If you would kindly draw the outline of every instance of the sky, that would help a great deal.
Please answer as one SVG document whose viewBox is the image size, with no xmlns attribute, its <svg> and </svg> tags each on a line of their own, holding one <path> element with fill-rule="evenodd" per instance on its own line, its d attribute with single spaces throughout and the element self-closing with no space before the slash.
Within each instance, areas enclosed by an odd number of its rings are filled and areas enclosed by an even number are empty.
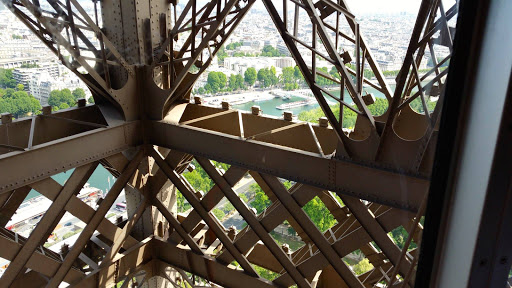
<svg viewBox="0 0 512 288">
<path fill-rule="evenodd" d="M 361 15 L 376 14 L 385 14 L 405 12 L 417 15 L 421 1 L 422 0 L 345 0 L 349 9 L 357 16 Z M 260 10 L 266 10 L 262 1 L 261 0 L 257 0 L 253 8 Z M 456 0 L 441 0 L 444 5 L 446 10 L 454 4 Z M 280 12 L 282 8 L 282 0 L 271 0 Z M 210 0 L 198 0 L 199 5 L 204 5 Z M 186 2 L 180 1 L 181 5 Z M 316 0 L 312 1 L 316 3 Z"/>
<path fill-rule="evenodd" d="M 407 12 L 417 14 L 421 0 L 346 0 L 347 5 L 352 12 L 357 15 L 369 14 L 384 13 L 388 13 Z M 276 8 L 280 10 L 282 6 L 282 1 L 276 0 L 278 1 L 273 1 Z M 265 9 L 262 1 L 258 0 L 256 4 L 255 4 L 258 9 Z"/>
</svg>

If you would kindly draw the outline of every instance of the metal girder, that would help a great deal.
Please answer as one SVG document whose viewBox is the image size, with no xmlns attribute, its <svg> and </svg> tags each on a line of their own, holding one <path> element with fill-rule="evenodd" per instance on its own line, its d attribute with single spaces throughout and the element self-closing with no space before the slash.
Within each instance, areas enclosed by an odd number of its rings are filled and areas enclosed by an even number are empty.
<svg viewBox="0 0 512 288">
<path fill-rule="evenodd" d="M 29 260 L 26 264 L 26 267 L 33 270 L 38 272 L 50 278 L 60 266 L 61 262 L 54 259 L 46 255 L 43 255 L 40 251 L 36 251 Z M 7 260 L 13 260 L 18 252 L 23 249 L 23 245 L 2 236 L 0 236 L 0 247 L 3 247 L 0 250 L 0 257 Z M 84 278 L 85 274 L 78 270 L 72 268 L 67 274 L 64 280 L 69 283 Z"/>
<path fill-rule="evenodd" d="M 94 215 L 89 221 L 72 247 L 70 251 L 66 256 L 62 264 L 52 277 L 48 285 L 49 288 L 53 287 L 57 287 L 67 274 L 73 263 L 79 256 L 87 242 L 104 218 L 104 217 L 119 195 L 124 188 L 129 179 L 135 171 L 139 164 L 143 156 L 143 152 L 139 151 L 135 157 L 130 162 L 127 167 L 116 181 L 105 198 L 103 200 L 94 214 Z"/>
<path fill-rule="evenodd" d="M 161 119 L 171 107 L 173 102 L 187 100 L 194 84 L 199 77 L 213 61 L 215 56 L 255 2 L 255 0 L 242 1 L 238 0 L 231 0 L 224 3 L 217 1 L 209 1 L 201 9 L 197 0 L 188 1 L 180 15 L 175 15 L 176 19 L 173 27 L 164 33 L 160 32 L 162 39 L 156 55 L 150 55 L 148 62 L 149 66 L 146 72 L 146 82 L 153 91 L 147 111 L 152 119 Z M 155 86 L 153 80 L 155 68 L 160 68 L 160 87 Z M 177 47 L 177 41 L 183 34 L 187 39 L 181 47 Z M 147 40 L 146 46 L 150 47 L 154 46 L 150 36 L 146 36 Z M 196 73 L 190 73 L 190 69 L 195 65 L 200 70 Z M 200 38 L 200 42 L 196 44 L 196 38 Z"/>
<path fill-rule="evenodd" d="M 252 228 L 258 236 L 264 243 L 266 247 L 270 250 L 272 254 L 292 277 L 299 287 L 311 287 L 310 283 L 308 283 L 304 276 L 297 270 L 294 264 L 268 233 L 262 224 L 239 197 L 232 189 L 228 182 L 221 176 L 213 165 L 206 159 L 197 157 L 196 159 L 203 168 L 219 187 L 227 198 Z"/>
<path fill-rule="evenodd" d="M 284 0 L 281 17 L 270 0 L 263 1 L 333 128 L 193 105 L 177 104 L 186 101 L 195 82 L 252 6 L 255 0 L 209 1 L 200 9 L 196 0 L 185 2 L 182 15 L 176 15 L 176 1 L 125 2 L 103 1 L 105 17 L 119 7 L 122 25 L 118 25 L 118 13 L 105 21 L 108 27 L 99 27 L 75 0 L 48 0 L 56 15 L 42 10 L 37 0 L 2 1 L 59 57 L 61 45 L 70 53 L 73 61 L 62 58 L 62 62 L 75 73 L 80 65 L 90 74 L 80 76 L 93 90 L 94 96 L 103 100 L 92 119 L 76 117 L 77 111 L 41 116 L 14 122 L 9 131 L 0 125 L 0 148 L 9 152 L 0 155 L 0 167 L 9 167 L 12 171 L 0 180 L 0 205 L 3 218 L 9 218 L 24 198 L 24 189 L 33 188 L 54 202 L 29 239 L 17 242 L 17 234 L 1 234 L 0 241 L 15 253 L 0 250 L 0 256 L 12 262 L 1 280 L 8 284 L 18 282 L 16 277 L 27 267 L 50 278 L 49 287 L 57 287 L 63 280 L 81 287 L 108 286 L 125 279 L 125 288 L 136 273 L 146 269 L 144 281 L 160 274 L 172 282 L 164 270 L 170 266 L 199 276 L 218 285 L 260 287 L 297 285 L 301 287 L 315 286 L 330 279 L 356 287 L 365 287 L 397 273 L 407 280 L 417 261 L 395 245 L 386 233 L 413 219 L 408 211 L 420 211 L 415 220 L 422 214 L 421 205 L 429 186 L 430 167 L 424 167 L 425 157 L 435 143 L 435 124 L 441 105 L 430 115 L 424 102 L 434 84 L 441 86 L 446 72 L 439 69 L 449 58 L 442 60 L 427 74 L 436 75 L 429 85 L 421 85 L 426 76 L 419 76 L 418 68 L 427 44 L 434 59 L 433 45 L 451 45 L 452 30 L 447 21 L 456 15 L 456 9 L 445 10 L 439 1 L 424 0 L 418 25 L 427 23 L 423 39 L 414 33 L 414 46 L 405 60 L 413 69 L 397 78 L 401 83 L 388 113 L 374 118 L 362 97 L 362 84 L 366 83 L 385 94 L 388 101 L 392 98 L 381 72 L 359 31 L 359 25 L 343 0 Z M 96 211 L 74 196 L 83 179 L 70 178 L 64 188 L 49 177 L 71 168 L 95 166 L 97 160 L 119 179 Z M 316 70 L 316 55 L 336 66 L 342 91 L 347 88 L 356 105 L 347 105 L 342 97 L 333 99 L 359 114 L 355 130 L 347 134 L 323 97 L 331 95 L 316 83 L 316 77 L 329 77 Z M 426 138 L 407 142 L 408 149 L 402 149 L 395 138 L 379 139 L 384 118 L 403 117 L 413 130 L 420 124 L 408 121 L 407 105 L 419 96 L 430 124 Z M 63 261 L 40 253 L 36 245 L 52 230 L 66 210 L 87 224 Z M 233 188 L 248 171 L 273 202 L 261 215 L 254 215 L 237 196 Z M 138 167 L 131 185 L 145 198 L 128 209 L 134 212 L 121 229 L 103 217 Z M 249 225 L 238 236 L 232 237 L 211 212 L 226 197 Z M 149 231 L 164 237 L 137 241 L 130 232 L 148 206 L 163 223 L 166 218 L 173 228 L 166 232 L 167 223 Z M 295 229 L 305 245 L 292 253 L 284 252 L 268 233 L 285 220 Z M 338 223 L 321 233 L 302 209 L 317 195 Z M 182 175 L 195 157 L 215 184 L 205 196 L 196 192 Z M 159 190 L 174 183 L 194 209 L 185 217 L 172 212 Z M 376 269 L 357 277 L 343 261 L 343 257 L 360 248 Z M 298 9 L 305 9 L 313 28 L 313 41 L 310 46 L 297 36 Z M 356 70 L 347 68 L 339 52 L 339 36 L 356 46 Z M 252 265 L 257 265 L 280 274 L 272 284 L 260 277 Z M 288 31 L 287 2 L 296 7 L 294 34 Z M 300 44 L 312 51 L 312 66 L 308 66 L 296 47 Z M 219 161 L 232 165 L 222 176 L 209 160 Z M 130 164 L 120 152 L 139 147 L 137 156 Z M 354 38 L 340 31 L 340 17 L 346 18 Z M 82 258 L 92 273 L 86 275 L 73 268 Z M 364 77 L 365 61 L 376 75 L 378 84 Z M 131 79 L 122 90 L 113 90 L 111 80 Z M 89 43 L 83 31 L 92 31 L 100 43 L 99 48 Z M 138 52 L 140 68 L 136 69 L 124 61 Z M 298 181 L 288 190 L 284 189 L 277 177 Z M 135 38 L 137 49 L 126 52 L 124 44 Z M 393 122 L 387 121 L 383 136 L 393 133 Z M 330 191 L 337 192 L 348 206 L 340 205 Z M 364 246 L 375 240 L 382 253 Z M 336 16 L 336 28 L 327 23 L 330 15 Z M 129 123 L 116 116 L 115 111 L 123 111 Z M 402 155 L 400 161 L 389 163 L 397 153 Z M 229 265 L 235 259 L 244 271 Z M 186 38 L 181 47 L 175 47 L 184 34 Z M 189 71 L 194 65 L 200 69 L 196 75 Z M 193 286 L 195 281 L 185 276 L 186 282 Z M 90 67 L 87 61 L 96 61 L 96 67 Z M 360 199 L 375 202 L 366 206 Z M 54 123 L 67 132 L 62 135 Z M 94 57 L 82 52 L 92 50 Z M 161 154 L 152 145 L 161 146 Z M 71 31 L 67 40 L 62 34 Z M 420 89 L 410 96 L 413 87 Z M 434 20 L 438 8 L 441 16 Z M 38 129 L 44 122 L 47 129 Z M 432 38 L 440 30 L 441 36 Z"/>
<path fill-rule="evenodd" d="M 201 256 L 189 251 L 178 248 L 168 243 L 153 238 L 152 242 L 155 260 L 165 263 L 161 269 L 167 266 L 165 264 L 174 266 L 209 280 L 217 284 L 227 287 L 240 287 L 241 284 L 250 287 L 278 287 L 265 279 L 253 277 L 245 273 L 241 270 L 226 266 L 205 256 Z"/>
<path fill-rule="evenodd" d="M 75 169 L 69 180 L 66 183 L 64 187 L 36 227 L 32 232 L 23 247 L 12 261 L 2 276 L 2 283 L 10 286 L 31 257 L 33 253 L 42 243 L 46 242 L 47 238 L 58 224 L 65 212 L 64 208 L 73 195 L 77 195 L 94 171 L 98 164 L 97 162 L 94 162 Z"/>
<path fill-rule="evenodd" d="M 161 157 L 156 151 L 152 150 L 151 153 L 157 164 L 176 187 L 182 192 L 184 196 L 194 208 L 202 218 L 223 244 L 234 257 L 247 274 L 254 276 L 258 276 L 258 274 L 249 263 L 244 255 L 241 254 L 223 230 L 223 228 L 213 215 L 209 213 L 195 195 L 184 183 L 181 176 L 176 173 Z"/>
<path fill-rule="evenodd" d="M 116 282 L 116 280 L 123 277 L 145 268 L 145 265 L 151 262 L 153 258 L 153 248 L 151 244 L 154 238 L 150 237 L 145 239 L 133 247 L 116 256 L 111 264 L 101 269 L 94 271 L 78 281 L 71 282 L 73 287 L 82 287 L 86 288 L 93 287 L 108 287 Z"/>
<path fill-rule="evenodd" d="M 376 157 L 377 161 L 388 163 L 389 165 L 415 171 L 426 169 L 430 170 L 431 161 L 427 160 L 433 156 L 428 155 L 428 147 L 433 145 L 437 139 L 436 134 L 440 120 L 448 67 L 441 71 L 440 67 L 447 64 L 452 55 L 452 44 L 455 28 L 448 26 L 448 21 L 456 16 L 458 12 L 458 3 L 454 3 L 448 11 L 444 11 L 442 0 L 423 0 L 421 5 L 401 70 L 396 79 L 397 84 L 393 98 L 388 109 L 389 113 L 385 123 Z M 425 59 L 425 52 L 428 47 L 434 67 L 429 69 L 424 75 L 420 77 L 418 68 Z M 435 51 L 438 46 L 446 46 L 451 52 L 439 62 Z M 411 101 L 421 99 L 422 113 L 413 110 L 410 105 Z M 396 149 L 406 141 L 415 141 L 416 145 L 410 149 Z M 426 101 L 433 97 L 438 97 L 433 111 L 429 111 Z M 436 41 L 444 37 L 443 43 Z M 437 14 L 442 15 L 436 20 Z M 434 37 L 439 31 L 439 37 Z M 413 89 L 417 90 L 413 94 Z"/>
<path fill-rule="evenodd" d="M 120 125 L 106 128 L 100 128 L 38 145 L 33 146 L 30 150 L 12 152 L 0 155 L 0 167 L 9 167 L 10 173 L 2 175 L 0 179 L 0 193 L 4 193 L 12 190 L 38 181 L 48 177 L 68 170 L 72 168 L 99 160 L 123 151 L 131 147 L 137 146 L 140 143 L 139 124 L 138 120 L 133 122 L 126 122 Z M 26 164 L 31 162 L 31 166 Z"/>
<path fill-rule="evenodd" d="M 131 108 L 126 104 L 133 101 L 133 97 L 127 95 L 126 90 L 122 95 L 111 87 L 108 71 L 109 64 L 123 67 L 133 80 L 134 73 L 133 69 L 123 58 L 115 46 L 111 43 L 98 26 L 76 0 L 68 0 L 65 5 L 56 0 L 48 0 L 52 11 L 48 11 L 42 8 L 38 0 L 1 0 L 5 5 L 36 35 L 42 40 L 67 68 L 74 73 L 91 88 L 97 102 L 109 102 L 115 105 L 129 118 L 133 118 L 133 113 L 125 108 Z M 96 47 L 84 33 L 91 33 L 99 39 L 100 47 Z M 92 59 L 99 65 L 104 65 L 98 70 L 87 62 Z M 70 55 L 69 59 L 62 56 L 61 47 Z M 81 73 L 78 69 L 84 69 L 88 74 Z M 91 53 L 93 57 L 88 57 L 86 53 Z M 67 38 L 62 34 L 67 34 Z"/>
<path fill-rule="evenodd" d="M 347 195 L 394 207 L 415 211 L 419 208 L 421 201 L 429 186 L 429 180 L 420 176 L 413 176 L 380 167 L 371 166 L 346 160 L 331 159 L 320 157 L 316 154 L 253 140 L 244 140 L 235 136 L 199 128 L 171 124 L 164 121 L 152 121 L 149 126 L 151 143 L 159 146 L 182 151 L 195 155 L 265 173 Z"/>
<path fill-rule="evenodd" d="M 331 245 L 309 218 L 307 215 L 279 181 L 276 177 L 264 174 L 260 175 L 273 191 L 283 206 L 298 223 L 301 226 L 321 252 L 325 258 L 333 267 L 341 278 L 352 287 L 364 287 L 357 277 L 352 272 L 343 261 L 338 253 Z"/>
<path fill-rule="evenodd" d="M 26 197 L 29 193 L 31 189 L 27 186 L 23 186 L 11 192 L 3 194 L 8 197 L 7 202 L 1 206 L 0 211 L 0 226 L 5 227 L 15 213 L 19 206 L 24 201 Z"/>
<path fill-rule="evenodd" d="M 67 204 L 65 208 L 68 212 L 83 222 L 86 223 L 94 216 L 95 210 L 75 196 L 73 196 Z M 32 188 L 44 196 L 53 201 L 54 201 L 63 187 L 51 178 L 47 178 L 47 179 L 31 184 Z M 108 220 L 104 218 L 97 228 L 98 232 L 111 241 L 113 241 L 118 233 L 121 233 L 121 229 Z M 123 244 L 123 248 L 127 249 L 137 244 L 139 242 L 130 236 Z"/>
</svg>

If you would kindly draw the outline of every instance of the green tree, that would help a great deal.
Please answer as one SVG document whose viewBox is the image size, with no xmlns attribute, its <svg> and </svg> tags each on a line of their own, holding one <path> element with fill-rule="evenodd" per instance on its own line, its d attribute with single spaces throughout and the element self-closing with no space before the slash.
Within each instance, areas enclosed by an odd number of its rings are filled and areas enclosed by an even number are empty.
<svg viewBox="0 0 512 288">
<path fill-rule="evenodd" d="M 244 79 L 246 83 L 250 86 L 252 86 L 255 84 L 257 77 L 257 73 L 255 68 L 251 67 L 247 69 L 244 74 Z"/>
<path fill-rule="evenodd" d="M 241 47 L 243 45 L 243 41 L 239 41 L 241 42 L 235 42 L 231 43 L 226 46 L 226 50 L 234 50 L 239 47 Z"/>
<path fill-rule="evenodd" d="M 239 198 L 245 203 L 247 203 L 248 199 L 246 195 L 242 193 L 238 194 Z"/>
<path fill-rule="evenodd" d="M 64 89 L 62 90 L 54 90 L 50 92 L 50 96 L 48 100 L 48 104 L 54 107 L 58 107 L 60 108 L 63 103 L 65 103 L 70 107 L 74 107 L 76 104 L 76 100 L 72 94 L 69 89 Z"/>
<path fill-rule="evenodd" d="M 275 73 L 275 68 L 271 66 L 270 70 L 269 68 L 264 68 L 259 70 L 257 74 L 257 78 L 260 83 L 263 87 L 270 87 L 277 84 L 278 83 L 278 79 Z"/>
<path fill-rule="evenodd" d="M 365 258 L 351 268 L 353 269 L 353 270 L 356 275 L 360 275 L 365 273 L 373 269 L 374 267 L 369 261 L 367 258 Z"/>
<path fill-rule="evenodd" d="M 235 76 L 235 80 L 239 89 L 245 89 L 244 80 L 245 79 L 241 76 L 243 75 L 238 74 Z"/>
<path fill-rule="evenodd" d="M 338 72 L 338 71 L 335 66 L 332 66 L 329 72 L 329 73 L 333 78 L 340 79 L 341 77 L 339 73 Z"/>
<path fill-rule="evenodd" d="M 67 103 L 61 103 L 60 107 L 59 105 L 59 110 L 71 108 L 70 107 Z"/>
<path fill-rule="evenodd" d="M 241 88 L 238 82 L 237 83 L 237 78 L 235 74 L 231 74 L 229 78 L 229 88 L 234 91 L 235 90 L 241 89 L 242 87 Z"/>
<path fill-rule="evenodd" d="M 303 207 L 304 212 L 306 212 L 314 224 L 323 232 L 330 228 L 337 222 L 334 217 L 327 208 L 321 200 L 317 196 L 314 198 Z"/>
<path fill-rule="evenodd" d="M 24 91 L 24 85 L 22 84 L 17 84 L 16 86 L 16 90 L 19 91 Z"/>
<path fill-rule="evenodd" d="M 284 67 L 282 71 L 282 78 L 283 84 L 295 83 L 296 79 L 295 75 L 294 74 L 294 68 L 292 67 Z"/>
<path fill-rule="evenodd" d="M 253 266 L 256 271 L 261 277 L 270 281 L 272 281 L 279 276 L 279 274 L 256 265 L 253 265 Z"/>
<path fill-rule="evenodd" d="M 224 206 L 222 210 L 226 213 L 229 213 L 235 209 L 233 205 L 229 202 L 227 202 Z"/>
<path fill-rule="evenodd" d="M 94 97 L 90 96 L 92 97 L 89 97 L 88 102 L 90 104 L 94 104 L 95 102 Z"/>
<path fill-rule="evenodd" d="M 297 66 L 295 66 L 294 69 L 294 75 L 296 79 L 300 82 L 304 82 L 304 78 L 302 72 L 301 72 L 299 67 Z"/>
<path fill-rule="evenodd" d="M 4 88 L 16 88 L 17 83 L 16 82 L 13 77 L 13 69 L 0 69 L 0 86 L 2 86 Z"/>
<path fill-rule="evenodd" d="M 24 116 L 30 114 L 38 113 L 41 108 L 39 101 L 24 91 L 16 91 L 11 88 L 5 89 L 5 93 L 0 99 L 0 112 L 5 113 L 5 112 L 13 114 L 14 118 L 19 118 Z"/>
<path fill-rule="evenodd" d="M 221 210 L 217 208 L 216 208 L 212 210 L 212 212 L 216 217 L 218 220 L 222 220 L 225 216 L 225 213 Z"/>
<path fill-rule="evenodd" d="M 256 213 L 260 213 L 264 211 L 267 207 L 271 205 L 271 201 L 265 193 L 258 184 L 254 183 L 250 185 L 249 189 L 250 193 L 254 193 L 254 200 L 249 204 L 258 211 Z"/>
<path fill-rule="evenodd" d="M 286 56 L 278 50 L 272 46 L 268 45 L 265 45 L 262 50 L 261 56 L 266 57 L 275 57 Z"/>
<path fill-rule="evenodd" d="M 180 213 L 184 212 L 190 209 L 191 205 L 187 202 L 185 198 L 180 191 L 178 191 L 176 192 L 177 198 L 177 211 Z"/>
<path fill-rule="evenodd" d="M 207 85 L 209 84 L 208 89 L 206 85 L 205 84 L 205 89 L 210 92 L 212 93 L 216 93 L 223 89 L 226 86 L 227 82 L 227 78 L 225 74 L 221 72 L 210 72 L 208 75 L 207 81 Z"/>
<path fill-rule="evenodd" d="M 184 176 L 196 191 L 202 191 L 206 193 L 207 192 L 213 187 L 213 183 L 212 181 L 202 167 L 194 160 L 191 164 L 196 168 L 191 172 L 187 172 L 183 173 Z"/>
<path fill-rule="evenodd" d="M 321 108 L 318 108 L 307 111 L 300 112 L 297 119 L 313 123 L 318 123 L 318 119 L 325 116 Z M 385 113 L 389 104 L 385 98 L 376 98 L 374 104 L 368 106 L 368 108 L 373 115 L 381 115 Z M 343 128 L 354 128 L 357 118 L 357 114 L 348 108 L 343 106 Z M 339 111 L 340 107 L 338 103 L 335 105 L 331 106 L 332 111 L 338 120 L 339 116 Z"/>
<path fill-rule="evenodd" d="M 86 96 L 85 91 L 81 88 L 77 88 L 73 90 L 72 95 L 73 95 L 75 99 L 85 98 Z"/>
<path fill-rule="evenodd" d="M 218 59 L 218 63 L 221 64 L 223 64 L 224 58 L 226 58 L 228 56 L 223 46 L 221 46 L 221 47 L 217 53 L 216 55 Z"/>
</svg>

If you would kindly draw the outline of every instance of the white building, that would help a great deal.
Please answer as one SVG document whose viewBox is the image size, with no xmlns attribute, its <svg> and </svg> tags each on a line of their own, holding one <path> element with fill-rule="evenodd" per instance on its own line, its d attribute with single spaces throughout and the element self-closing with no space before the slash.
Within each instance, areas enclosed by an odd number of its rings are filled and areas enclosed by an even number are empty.
<svg viewBox="0 0 512 288">
<path fill-rule="evenodd" d="M 29 93 L 35 97 L 43 105 L 48 104 L 48 100 L 50 96 L 51 91 L 56 90 L 68 89 L 72 91 L 78 88 L 82 88 L 86 95 L 86 100 L 91 96 L 91 92 L 87 87 L 76 75 L 72 74 L 68 74 L 64 76 L 58 78 L 58 80 L 53 77 L 46 71 L 43 71 L 32 74 L 29 83 Z"/>
<path fill-rule="evenodd" d="M 48 72 L 45 71 L 41 72 L 33 73 L 30 79 L 29 89 L 29 93 L 41 103 L 41 105 L 45 105 L 48 103 L 48 99 L 52 90 L 57 86 L 54 78 L 50 76 Z"/>
<path fill-rule="evenodd" d="M 34 74 L 42 72 L 47 72 L 50 76 L 54 78 L 58 78 L 60 74 L 60 68 L 58 63 L 54 62 L 45 62 L 43 63 L 38 63 L 39 68 L 17 68 L 13 70 L 13 77 L 18 84 L 23 84 L 26 89 L 30 89 L 30 80 Z"/>
<path fill-rule="evenodd" d="M 225 57 L 224 60 L 224 68 L 234 71 L 239 74 L 243 75 L 247 69 L 251 67 L 257 70 L 274 66 L 280 75 L 279 71 L 286 67 L 294 67 L 295 63 L 294 59 L 290 57 Z"/>
</svg>

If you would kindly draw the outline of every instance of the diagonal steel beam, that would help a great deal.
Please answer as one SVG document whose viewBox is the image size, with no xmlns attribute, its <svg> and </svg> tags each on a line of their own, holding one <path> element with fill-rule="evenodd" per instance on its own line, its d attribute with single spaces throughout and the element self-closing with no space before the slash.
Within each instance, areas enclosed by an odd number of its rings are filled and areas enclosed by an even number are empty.
<svg viewBox="0 0 512 288">
<path fill-rule="evenodd" d="M 59 269 L 52 278 L 47 287 L 50 288 L 54 288 L 58 287 L 81 252 L 88 241 L 103 219 L 105 215 L 114 203 L 118 196 L 121 192 L 130 178 L 137 168 L 143 156 L 143 152 L 141 149 L 131 161 L 128 166 L 114 184 L 107 195 L 103 200 L 93 216 L 76 241 L 64 260 Z"/>
<path fill-rule="evenodd" d="M 58 268 L 61 262 L 53 258 L 43 254 L 39 251 L 35 251 L 32 255 L 26 266 L 28 268 L 38 272 L 48 277 L 50 277 Z M 0 236 L 0 247 L 3 247 L 0 250 L 0 255 L 3 259 L 10 260 L 14 259 L 15 255 L 20 252 L 23 248 L 22 244 L 18 243 L 13 240 Z M 76 281 L 85 277 L 84 273 L 76 269 L 72 268 L 69 272 L 64 279 L 67 283 L 68 282 Z"/>
<path fill-rule="evenodd" d="M 210 190 L 201 200 L 201 204 L 205 207 L 207 211 L 211 211 L 223 198 L 223 194 L 218 185 L 214 185 Z M 239 168 L 235 166 L 231 166 L 228 170 L 224 175 L 224 177 L 232 187 L 236 185 L 243 177 L 246 174 L 247 170 Z M 192 210 L 182 222 L 181 225 L 187 233 L 191 233 L 193 230 L 202 220 L 202 219 L 196 210 Z M 169 238 L 171 241 L 178 242 L 179 240 L 177 232 L 173 232 Z"/>
<path fill-rule="evenodd" d="M 35 250 L 42 244 L 57 225 L 65 212 L 65 207 L 73 195 L 77 195 L 96 168 L 99 162 L 95 162 L 76 168 L 68 180 L 59 195 L 46 212 L 41 220 L 36 227 L 31 233 L 24 246 L 11 262 L 1 278 L 2 283 L 8 286 L 12 283 L 25 266 Z"/>
<path fill-rule="evenodd" d="M 91 207 L 75 196 L 72 196 L 65 208 L 70 214 L 85 223 L 86 223 L 93 217 L 95 210 Z M 51 178 L 47 178 L 47 179 L 31 184 L 32 188 L 47 198 L 53 201 L 57 198 L 58 194 L 62 188 L 61 185 Z M 122 230 L 106 218 L 100 224 L 97 229 L 98 232 L 111 241 L 114 241 L 116 235 Z M 130 236 L 123 244 L 123 248 L 127 249 L 137 244 L 139 242 L 134 238 Z"/>
<path fill-rule="evenodd" d="M 218 172 L 209 160 L 197 156 L 196 159 L 210 177 L 220 188 L 226 197 L 255 232 L 258 237 L 260 238 L 272 254 L 292 277 L 299 287 L 311 287 L 311 285 L 305 278 L 296 268 L 292 261 L 276 243 L 262 224 L 256 217 L 247 207 L 233 190 L 229 184 Z"/>
<path fill-rule="evenodd" d="M 0 211 L 0 226 L 5 227 L 15 213 L 18 208 L 22 203 L 29 193 L 31 189 L 27 186 L 25 186 L 17 189 L 10 193 L 5 193 L 5 195 L 9 197 L 5 204 L 1 206 Z"/>
<path fill-rule="evenodd" d="M 222 242 L 228 251 L 233 255 L 240 265 L 249 275 L 258 277 L 257 273 L 247 260 L 245 256 L 240 253 L 228 237 L 224 232 L 219 223 L 215 221 L 213 216 L 203 207 L 201 203 L 194 194 L 183 182 L 181 178 L 161 157 L 155 150 L 151 150 L 150 154 L 155 160 L 160 169 L 164 172 L 174 185 L 180 190 L 183 195 L 215 234 Z"/>
<path fill-rule="evenodd" d="M 153 249 L 160 252 L 155 254 L 154 260 L 160 261 L 165 264 L 158 270 L 161 270 L 169 265 L 179 268 L 208 280 L 224 287 L 239 287 L 243 286 L 252 287 L 279 287 L 271 282 L 262 278 L 252 277 L 243 272 L 224 265 L 206 256 L 200 256 L 188 250 L 180 249 L 171 244 L 156 239 L 152 239 Z"/>
<path fill-rule="evenodd" d="M 113 244 L 111 248 L 107 253 L 100 264 L 99 269 L 103 268 L 111 264 L 113 260 L 125 242 L 129 237 L 131 231 L 146 209 L 149 205 L 150 199 L 145 199 L 139 206 L 134 213 L 127 222 L 120 233 L 119 232 L 113 240 Z"/>
<path fill-rule="evenodd" d="M 361 201 L 361 200 L 343 195 L 339 195 L 343 201 L 349 208 L 351 212 L 362 226 L 372 238 L 394 266 L 399 263 L 401 251 L 393 242 L 386 232 L 367 208 Z M 410 261 L 408 259 L 404 259 L 398 268 L 403 277 L 405 276 L 411 265 Z M 410 282 L 411 287 L 414 286 L 414 282 Z"/>
<path fill-rule="evenodd" d="M 154 199 L 153 204 L 160 212 L 181 237 L 185 242 L 191 249 L 193 251 L 201 255 L 205 255 L 201 249 L 191 236 L 184 230 L 182 226 L 163 204 L 159 199 Z"/>
<path fill-rule="evenodd" d="M 279 181 L 276 177 L 265 174 L 261 174 L 262 177 L 267 184 L 273 191 L 281 203 L 296 221 L 297 221 L 322 253 L 323 255 L 336 271 L 343 280 L 352 287 L 359 287 L 363 288 L 364 286 L 343 261 L 338 253 L 329 243 L 318 229 L 309 218 L 307 215 Z"/>
</svg>

